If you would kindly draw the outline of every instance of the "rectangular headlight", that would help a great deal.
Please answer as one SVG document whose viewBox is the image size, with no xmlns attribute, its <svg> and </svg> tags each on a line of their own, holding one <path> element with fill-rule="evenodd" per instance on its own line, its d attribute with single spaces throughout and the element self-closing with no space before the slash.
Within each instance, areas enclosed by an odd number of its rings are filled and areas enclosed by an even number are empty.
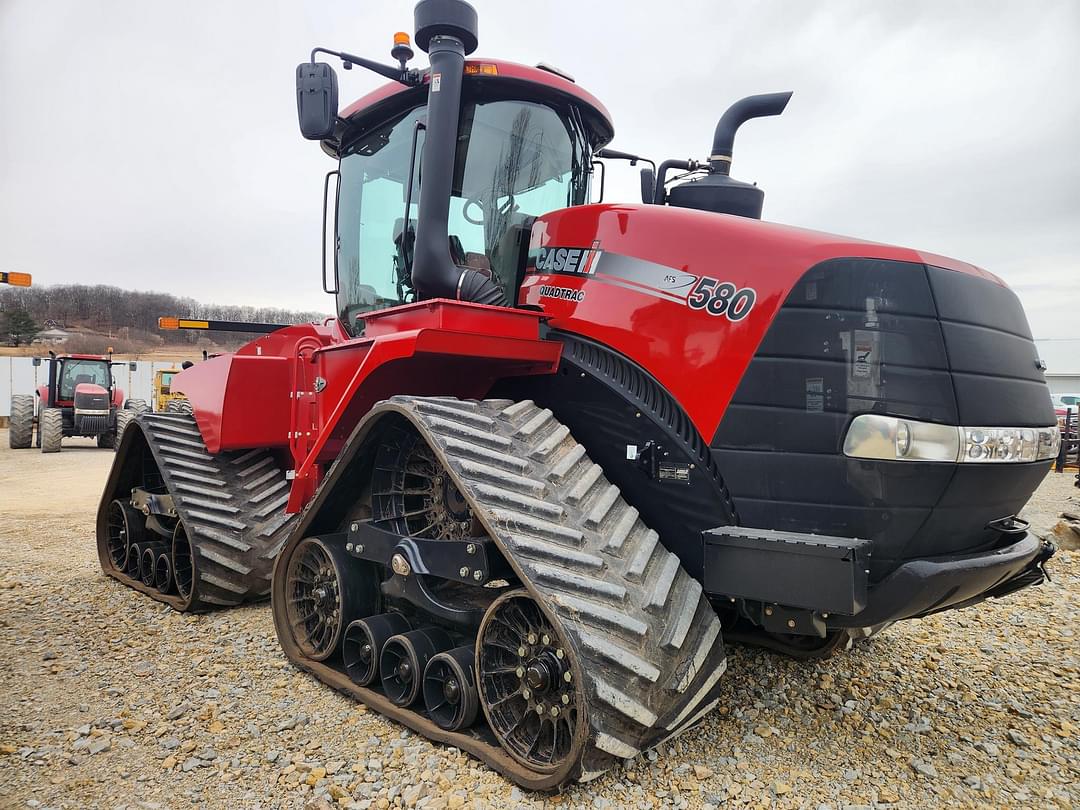
<svg viewBox="0 0 1080 810">
<path fill-rule="evenodd" d="M 1060 447 L 1060 432 L 1057 426 L 1034 428 L 980 427 L 956 427 L 875 414 L 861 414 L 853 420 L 845 437 L 843 451 L 848 457 L 901 461 L 927 461 L 965 463 L 999 463 L 1040 461 L 1056 458 Z"/>
</svg>

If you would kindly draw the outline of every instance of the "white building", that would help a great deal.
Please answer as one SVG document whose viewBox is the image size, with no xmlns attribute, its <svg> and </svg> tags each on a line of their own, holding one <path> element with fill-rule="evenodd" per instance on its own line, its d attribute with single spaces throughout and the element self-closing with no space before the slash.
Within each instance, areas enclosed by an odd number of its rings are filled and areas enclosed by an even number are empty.
<svg viewBox="0 0 1080 810">
<path fill-rule="evenodd" d="M 37 333 L 34 339 L 33 343 L 41 343 L 49 345 L 57 345 L 66 342 L 71 335 L 71 333 L 59 328 L 54 327 Z"/>
<path fill-rule="evenodd" d="M 1046 365 L 1045 377 L 1052 394 L 1073 393 L 1080 393 L 1080 338 L 1036 339 L 1039 356 Z"/>
</svg>

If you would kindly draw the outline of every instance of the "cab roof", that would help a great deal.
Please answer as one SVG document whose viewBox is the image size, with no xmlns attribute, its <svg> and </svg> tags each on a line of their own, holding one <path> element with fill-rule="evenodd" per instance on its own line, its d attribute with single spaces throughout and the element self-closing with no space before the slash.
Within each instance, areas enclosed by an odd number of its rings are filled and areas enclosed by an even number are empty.
<svg viewBox="0 0 1080 810">
<path fill-rule="evenodd" d="M 552 91 L 581 106 L 597 138 L 596 146 L 609 142 L 614 134 L 613 122 L 607 108 L 594 96 L 571 80 L 546 68 L 528 66 L 506 61 L 474 58 L 465 61 L 466 79 L 513 84 L 529 83 L 535 85 L 542 91 Z M 430 70 L 423 70 L 421 86 L 412 87 L 396 82 L 389 82 L 348 105 L 339 115 L 341 119 L 351 122 L 377 110 L 385 105 L 394 106 L 410 94 L 427 93 L 426 86 L 430 80 Z M 337 143 L 324 141 L 324 150 L 336 155 Z"/>
</svg>

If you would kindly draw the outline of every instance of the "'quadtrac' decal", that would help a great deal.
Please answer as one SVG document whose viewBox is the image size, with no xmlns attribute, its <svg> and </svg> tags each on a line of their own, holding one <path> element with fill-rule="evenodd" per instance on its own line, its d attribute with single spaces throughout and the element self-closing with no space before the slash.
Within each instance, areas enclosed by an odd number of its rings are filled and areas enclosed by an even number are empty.
<svg viewBox="0 0 1080 810">
<path fill-rule="evenodd" d="M 688 273 L 660 264 L 600 250 L 598 240 L 589 248 L 551 246 L 540 248 L 525 269 L 528 274 L 556 274 L 583 276 L 627 289 L 680 303 L 691 309 L 737 322 L 745 318 L 756 304 L 756 291 L 750 287 L 743 287 L 708 276 Z M 545 285 L 540 287 L 540 297 L 574 301 L 583 301 L 584 291 Z"/>
</svg>

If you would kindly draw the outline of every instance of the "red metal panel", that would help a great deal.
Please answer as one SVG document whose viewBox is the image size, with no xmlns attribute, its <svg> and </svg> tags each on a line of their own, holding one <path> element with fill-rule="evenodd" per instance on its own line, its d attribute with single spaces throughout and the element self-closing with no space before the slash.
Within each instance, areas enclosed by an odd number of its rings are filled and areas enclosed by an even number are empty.
<svg viewBox="0 0 1080 810">
<path fill-rule="evenodd" d="M 295 476 L 289 510 L 298 510 L 315 491 L 325 465 L 334 460 L 353 427 L 376 402 L 397 394 L 442 395 L 481 399 L 496 380 L 510 376 L 553 373 L 557 368 L 562 344 L 538 338 L 542 313 L 435 299 L 369 314 L 365 317 L 366 336 L 349 340 L 337 324 L 290 326 L 254 340 L 235 352 L 196 364 L 173 377 L 172 388 L 190 399 L 202 435 L 210 453 L 254 447 L 288 447 L 293 455 Z"/>
<path fill-rule="evenodd" d="M 466 69 L 470 66 L 495 65 L 498 75 L 471 74 L 466 78 L 487 82 L 496 82 L 502 79 L 511 79 L 527 81 L 560 91 L 595 109 L 607 124 L 613 130 L 611 115 L 605 106 L 593 95 L 575 83 L 549 71 L 502 60 L 474 58 L 465 61 Z M 380 102 L 412 88 L 394 81 L 380 87 L 349 105 L 341 112 L 340 117 L 347 119 Z M 429 82 L 429 74 L 425 71 L 423 78 L 424 83 Z"/>
<path fill-rule="evenodd" d="M 745 319 L 734 321 L 689 308 L 686 303 L 621 279 L 618 286 L 603 276 L 603 261 L 596 265 L 596 274 L 539 273 L 527 275 L 520 292 L 520 304 L 543 307 L 553 327 L 588 336 L 626 355 L 651 372 L 680 403 L 703 436 L 711 438 L 749 362 L 779 308 L 794 284 L 811 266 L 830 258 L 852 256 L 928 263 L 1001 281 L 972 265 L 917 251 L 755 220 L 692 210 L 650 205 L 591 205 L 557 211 L 539 218 L 532 229 L 531 249 L 553 246 L 591 248 L 637 258 L 670 268 L 673 273 L 707 277 L 756 291 L 756 302 Z M 556 286 L 586 293 L 580 301 L 541 295 L 541 286 Z"/>
</svg>

